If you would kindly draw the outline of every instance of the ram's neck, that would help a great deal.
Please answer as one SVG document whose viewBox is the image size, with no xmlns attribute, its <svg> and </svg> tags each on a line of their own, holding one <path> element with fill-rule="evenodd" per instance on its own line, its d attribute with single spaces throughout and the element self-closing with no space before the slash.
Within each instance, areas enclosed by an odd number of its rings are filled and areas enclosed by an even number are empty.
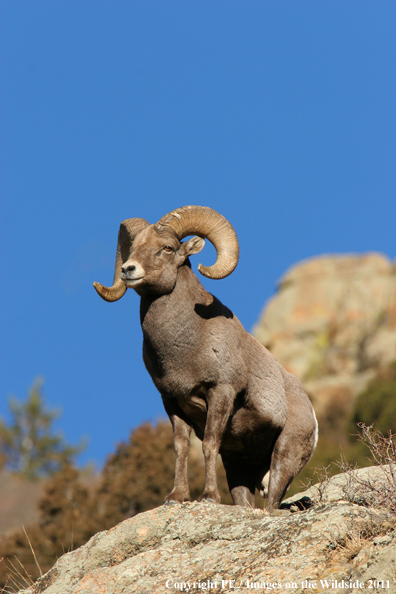
<svg viewBox="0 0 396 594">
<path fill-rule="evenodd" d="M 198 323 L 199 316 L 196 313 L 196 305 L 208 305 L 212 302 L 213 298 L 203 287 L 194 273 L 188 266 L 182 266 L 179 270 L 176 284 L 172 292 L 168 294 L 159 296 L 154 296 L 146 295 L 141 298 L 140 312 L 141 324 L 145 338 L 159 333 L 166 334 L 175 330 L 179 332 L 184 328 L 190 327 Z"/>
</svg>

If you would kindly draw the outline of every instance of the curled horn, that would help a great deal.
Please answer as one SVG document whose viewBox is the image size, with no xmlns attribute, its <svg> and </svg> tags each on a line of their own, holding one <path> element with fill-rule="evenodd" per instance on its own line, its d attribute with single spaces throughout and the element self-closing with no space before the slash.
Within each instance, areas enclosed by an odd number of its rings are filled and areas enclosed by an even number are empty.
<svg viewBox="0 0 396 594">
<path fill-rule="evenodd" d="M 201 264 L 198 265 L 198 269 L 202 275 L 214 279 L 219 279 L 224 278 L 233 272 L 238 262 L 239 256 L 239 246 L 235 231 L 230 223 L 220 214 L 216 211 L 208 207 L 194 206 L 186 206 L 175 210 L 162 217 L 156 225 L 156 229 L 160 232 L 167 228 L 171 228 L 179 240 L 189 235 L 195 234 L 203 238 L 207 238 L 214 246 L 217 252 L 217 260 L 212 266 L 206 267 Z"/>
<path fill-rule="evenodd" d="M 145 219 L 139 218 L 126 219 L 121 223 L 118 235 L 115 269 L 114 278 L 112 287 L 106 287 L 94 281 L 93 285 L 99 295 L 106 301 L 111 302 L 119 300 L 126 293 L 126 287 L 124 283 L 121 279 L 121 268 L 128 258 L 131 246 L 135 236 L 149 224 Z"/>
</svg>

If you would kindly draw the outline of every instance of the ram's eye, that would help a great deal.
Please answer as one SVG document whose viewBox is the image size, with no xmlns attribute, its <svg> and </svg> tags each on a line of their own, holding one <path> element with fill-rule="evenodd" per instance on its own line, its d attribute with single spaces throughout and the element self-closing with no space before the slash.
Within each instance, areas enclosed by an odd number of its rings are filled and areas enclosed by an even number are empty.
<svg viewBox="0 0 396 594">
<path fill-rule="evenodd" d="M 173 248 L 169 246 L 165 246 L 164 249 L 165 252 L 169 253 L 173 252 Z"/>
</svg>

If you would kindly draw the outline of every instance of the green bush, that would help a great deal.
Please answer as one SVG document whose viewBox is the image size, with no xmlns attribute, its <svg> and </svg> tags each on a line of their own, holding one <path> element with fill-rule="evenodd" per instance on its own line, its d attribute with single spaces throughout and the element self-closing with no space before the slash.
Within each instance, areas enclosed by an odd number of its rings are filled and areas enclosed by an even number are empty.
<svg viewBox="0 0 396 594">
<path fill-rule="evenodd" d="M 356 426 L 359 422 L 368 425 L 374 425 L 374 430 L 380 432 L 385 435 L 390 431 L 396 434 L 396 362 L 384 370 L 372 381 L 364 392 L 358 396 L 355 403 L 349 426 L 351 432 L 356 433 Z"/>
<path fill-rule="evenodd" d="M 83 451 L 86 444 L 82 441 L 76 446 L 69 445 L 60 433 L 54 433 L 53 424 L 60 415 L 60 411 L 48 408 L 42 394 L 44 379 L 37 378 L 30 389 L 26 400 L 21 402 L 15 397 L 9 398 L 10 419 L 8 423 L 0 418 L 0 468 L 4 467 L 31 480 L 35 480 L 53 475 L 67 465 L 73 462 L 77 455 Z"/>
</svg>

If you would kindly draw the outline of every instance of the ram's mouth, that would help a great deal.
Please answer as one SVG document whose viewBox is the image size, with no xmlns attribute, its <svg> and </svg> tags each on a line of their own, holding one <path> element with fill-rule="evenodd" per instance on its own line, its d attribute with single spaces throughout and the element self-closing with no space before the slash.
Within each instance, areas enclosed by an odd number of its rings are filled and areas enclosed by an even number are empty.
<svg viewBox="0 0 396 594">
<path fill-rule="evenodd" d="M 140 277 L 138 278 L 127 278 L 123 279 L 124 282 L 127 287 L 131 287 L 132 286 L 138 282 L 142 280 L 143 280 L 144 277 Z"/>
<path fill-rule="evenodd" d="M 142 279 L 144 275 L 140 277 L 136 277 L 133 273 L 129 271 L 130 272 L 121 272 L 120 276 L 121 280 L 125 282 L 130 281 L 140 280 Z"/>
</svg>

